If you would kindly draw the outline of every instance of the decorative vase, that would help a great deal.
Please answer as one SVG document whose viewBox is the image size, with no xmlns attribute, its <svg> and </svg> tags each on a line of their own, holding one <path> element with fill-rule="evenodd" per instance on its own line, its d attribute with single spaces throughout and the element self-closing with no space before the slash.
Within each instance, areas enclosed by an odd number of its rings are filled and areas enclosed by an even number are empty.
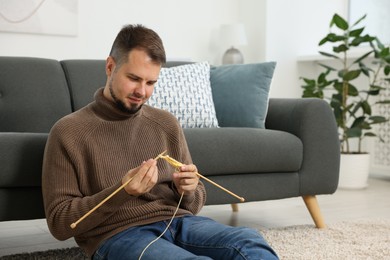
<svg viewBox="0 0 390 260">
<path fill-rule="evenodd" d="M 367 184 L 369 174 L 370 162 L 370 154 L 366 153 L 362 154 L 341 154 L 340 165 L 339 188 L 350 189 L 362 189 L 368 187 L 368 182 Z"/>
</svg>

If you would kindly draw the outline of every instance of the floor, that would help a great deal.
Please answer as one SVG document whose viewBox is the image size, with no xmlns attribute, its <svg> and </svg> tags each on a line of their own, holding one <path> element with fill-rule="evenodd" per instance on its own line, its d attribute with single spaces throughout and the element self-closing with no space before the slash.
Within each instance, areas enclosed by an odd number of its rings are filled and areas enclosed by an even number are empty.
<svg viewBox="0 0 390 260">
<path fill-rule="evenodd" d="M 281 200 L 245 203 L 239 205 L 239 212 L 233 213 L 229 205 L 205 206 L 199 215 L 209 216 L 223 223 L 235 226 L 245 226 L 271 228 L 305 224 L 313 224 L 313 223 L 301 197 Z M 330 223 L 365 218 L 390 218 L 390 177 L 381 177 L 377 176 L 369 179 L 369 184 L 367 188 L 360 190 L 337 190 L 335 194 L 331 195 L 322 195 L 317 197 L 324 217 L 326 222 Z M 57 241 L 50 235 L 45 221 L 41 218 L 40 220 L 0 222 L 0 256 L 18 253 L 70 247 L 76 245 L 72 238 L 66 241 Z"/>
</svg>

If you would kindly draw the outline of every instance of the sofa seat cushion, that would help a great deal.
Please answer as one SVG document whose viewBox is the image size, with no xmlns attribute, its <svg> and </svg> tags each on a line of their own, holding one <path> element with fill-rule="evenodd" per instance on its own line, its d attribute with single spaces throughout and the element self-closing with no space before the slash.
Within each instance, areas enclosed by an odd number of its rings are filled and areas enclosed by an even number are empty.
<svg viewBox="0 0 390 260">
<path fill-rule="evenodd" d="M 204 175 L 223 175 L 256 173 L 285 172 L 296 172 L 300 169 L 303 158 L 303 144 L 299 138 L 289 133 L 275 130 L 252 128 L 201 128 L 196 129 L 184 129 L 185 134 L 194 164 L 197 165 L 199 172 Z"/>
<path fill-rule="evenodd" d="M 41 178 L 43 155 L 48 134 L 46 133 L 23 133 L 7 132 L 5 133 L 0 133 L 0 161 L 1 169 L 0 188 L 32 187 L 41 187 Z"/>
</svg>

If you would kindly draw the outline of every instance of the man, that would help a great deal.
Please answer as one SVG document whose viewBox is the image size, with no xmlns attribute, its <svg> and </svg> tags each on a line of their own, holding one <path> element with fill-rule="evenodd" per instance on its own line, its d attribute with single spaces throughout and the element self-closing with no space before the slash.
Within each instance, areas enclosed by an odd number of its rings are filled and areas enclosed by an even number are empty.
<svg viewBox="0 0 390 260">
<path fill-rule="evenodd" d="M 79 246 L 94 259 L 183 259 L 277 259 L 276 255 L 259 234 L 251 229 L 225 226 L 207 218 L 196 216 L 206 201 L 205 188 L 196 175 L 197 168 L 192 163 L 190 154 L 181 128 L 176 118 L 168 112 L 145 105 L 152 93 L 162 65 L 166 60 L 162 41 L 155 32 L 140 25 L 128 25 L 123 28 L 116 37 L 109 56 L 106 61 L 107 84 L 95 93 L 95 101 L 58 121 L 51 130 L 45 150 L 43 169 L 43 196 L 48 225 L 52 234 L 58 239 L 62 240 L 74 237 Z M 176 173 L 166 161 L 152 159 L 165 150 L 170 156 L 185 164 Z M 75 227 L 69 226 L 80 218 L 129 180 L 127 185 L 103 204 Z M 174 214 L 182 195 L 182 199 L 172 224 L 168 222 Z M 163 233 L 169 223 L 169 232 Z"/>
</svg>

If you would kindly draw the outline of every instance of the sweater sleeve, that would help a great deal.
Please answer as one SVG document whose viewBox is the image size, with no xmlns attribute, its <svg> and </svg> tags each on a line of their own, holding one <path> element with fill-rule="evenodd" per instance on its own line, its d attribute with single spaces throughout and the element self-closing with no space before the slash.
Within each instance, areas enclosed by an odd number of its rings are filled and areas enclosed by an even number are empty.
<svg viewBox="0 0 390 260">
<path fill-rule="evenodd" d="M 62 135 L 59 134 L 60 129 L 53 128 L 50 134 L 46 145 L 43 164 L 42 181 L 42 188 L 45 212 L 48 226 L 53 236 L 60 240 L 64 240 L 83 233 L 92 229 L 107 219 L 125 202 L 129 200 L 129 196 L 123 189 L 110 199 L 110 203 L 103 204 L 99 209 L 92 213 L 95 215 L 79 223 L 76 228 L 72 229 L 70 225 L 75 222 L 109 195 L 122 185 L 119 182 L 92 195 L 85 196 L 79 187 L 81 186 L 76 170 L 77 166 L 71 158 L 68 146 Z"/>
<path fill-rule="evenodd" d="M 182 200 L 181 207 L 192 212 L 194 215 L 200 212 L 206 201 L 206 191 L 203 184 L 200 180 L 199 183 L 194 194 L 188 195 L 184 195 Z M 181 154 L 176 158 L 180 158 L 180 161 L 185 164 L 193 164 L 192 160 L 188 146 L 184 135 L 183 131 L 179 125 L 178 136 L 178 144 L 180 148 Z"/>
</svg>

